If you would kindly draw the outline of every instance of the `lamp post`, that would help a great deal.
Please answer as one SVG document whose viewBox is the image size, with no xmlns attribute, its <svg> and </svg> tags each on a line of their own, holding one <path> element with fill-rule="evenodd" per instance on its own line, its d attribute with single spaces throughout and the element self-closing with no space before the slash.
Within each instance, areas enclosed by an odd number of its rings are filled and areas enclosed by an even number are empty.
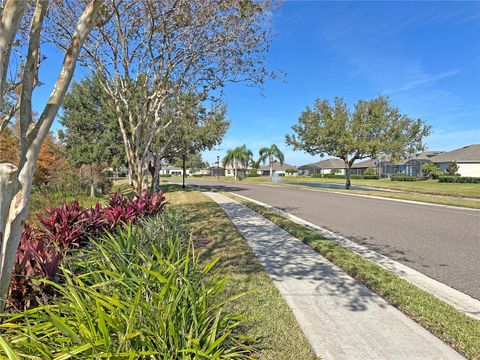
<svg viewBox="0 0 480 360">
<path fill-rule="evenodd" d="M 219 180 L 219 157 L 217 154 L 217 180 Z"/>
</svg>

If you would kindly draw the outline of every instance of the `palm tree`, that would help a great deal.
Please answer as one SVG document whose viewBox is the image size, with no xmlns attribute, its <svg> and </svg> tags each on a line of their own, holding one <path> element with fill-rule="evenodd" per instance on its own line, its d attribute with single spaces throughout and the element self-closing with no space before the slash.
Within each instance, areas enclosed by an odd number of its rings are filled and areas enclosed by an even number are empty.
<svg viewBox="0 0 480 360">
<path fill-rule="evenodd" d="M 270 170 L 270 179 L 272 179 L 273 173 L 273 163 L 275 160 L 279 161 L 282 166 L 284 162 L 284 155 L 280 149 L 274 144 L 273 144 L 269 147 L 265 147 L 260 149 L 259 152 L 260 158 L 258 162 L 261 162 L 265 164 L 266 160 L 268 159 Z"/>
<path fill-rule="evenodd" d="M 228 150 L 227 153 L 223 159 L 224 166 L 230 165 L 234 168 L 235 182 L 238 178 L 238 168 L 239 166 L 243 168 L 247 167 L 253 157 L 253 153 L 247 148 L 245 144 L 241 146 Z"/>
</svg>

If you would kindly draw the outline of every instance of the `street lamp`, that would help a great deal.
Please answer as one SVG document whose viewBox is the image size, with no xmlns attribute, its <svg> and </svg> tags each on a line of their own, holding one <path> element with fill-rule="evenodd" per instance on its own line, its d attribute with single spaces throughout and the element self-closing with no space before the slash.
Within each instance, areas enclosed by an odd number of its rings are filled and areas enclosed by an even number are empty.
<svg viewBox="0 0 480 360">
<path fill-rule="evenodd" d="M 217 180 L 219 180 L 219 157 L 217 154 Z"/>
</svg>

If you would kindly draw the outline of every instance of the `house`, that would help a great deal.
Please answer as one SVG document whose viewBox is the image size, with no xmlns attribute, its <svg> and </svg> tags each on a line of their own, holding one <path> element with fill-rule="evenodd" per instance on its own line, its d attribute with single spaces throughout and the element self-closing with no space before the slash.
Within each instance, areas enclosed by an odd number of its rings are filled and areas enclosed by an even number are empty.
<svg viewBox="0 0 480 360">
<path fill-rule="evenodd" d="M 360 175 L 364 173 L 366 169 L 373 167 L 373 168 L 377 168 L 377 161 L 374 159 L 368 159 L 358 162 L 359 163 L 354 163 L 351 169 L 351 174 Z"/>
<path fill-rule="evenodd" d="M 441 170 L 445 171 L 451 163 L 456 162 L 458 166 L 458 172 L 461 176 L 476 177 L 480 177 L 480 144 L 473 144 L 461 148 L 439 154 L 431 158 L 431 161 L 438 165 Z"/>
<path fill-rule="evenodd" d="M 160 169 L 160 175 L 167 175 L 176 176 L 180 176 L 183 174 L 183 170 L 181 167 L 171 166 L 165 166 Z M 189 171 L 187 169 L 186 173 L 188 174 Z"/>
<path fill-rule="evenodd" d="M 343 160 L 334 158 L 323 160 L 318 162 L 305 165 L 298 167 L 299 173 L 306 175 L 321 174 L 331 174 L 332 170 L 338 174 L 345 174 L 345 164 Z"/>
<path fill-rule="evenodd" d="M 408 176 L 413 176 L 420 177 L 424 176 L 424 175 L 421 169 L 425 163 L 432 163 L 432 158 L 442 153 L 442 151 L 425 151 L 405 161 L 404 166 L 405 164 L 405 174 Z"/>
<path fill-rule="evenodd" d="M 272 163 L 273 173 L 276 174 L 280 176 L 292 176 L 290 175 L 296 176 L 297 174 L 297 169 L 295 166 L 287 164 L 286 163 L 280 164 L 280 162 L 275 161 L 273 162 Z M 265 176 L 269 176 L 270 174 L 270 167 L 267 163 L 267 165 L 261 166 L 257 169 L 257 174 L 260 175 Z M 288 169 L 292 169 L 294 170 L 293 174 L 286 173 Z"/>
</svg>

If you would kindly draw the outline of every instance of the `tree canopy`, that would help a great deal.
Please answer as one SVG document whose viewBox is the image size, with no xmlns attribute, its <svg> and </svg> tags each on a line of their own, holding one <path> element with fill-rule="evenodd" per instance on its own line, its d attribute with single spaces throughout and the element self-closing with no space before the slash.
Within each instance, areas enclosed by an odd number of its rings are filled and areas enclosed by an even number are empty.
<svg viewBox="0 0 480 360">
<path fill-rule="evenodd" d="M 328 100 L 317 99 L 313 107 L 307 107 L 301 114 L 297 123 L 292 126 L 293 134 L 286 135 L 286 142 L 296 150 L 302 150 L 312 155 L 327 155 L 339 158 L 345 162 L 346 174 L 346 188 L 350 188 L 350 169 L 356 160 L 383 156 L 393 159 L 406 158 L 424 149 L 423 138 L 430 133 L 430 126 L 420 119 L 413 119 L 406 115 L 401 113 L 398 108 L 391 106 L 388 98 L 382 96 L 369 100 L 361 100 L 357 102 L 352 112 L 342 98 L 336 97 L 332 105 Z"/>
</svg>

